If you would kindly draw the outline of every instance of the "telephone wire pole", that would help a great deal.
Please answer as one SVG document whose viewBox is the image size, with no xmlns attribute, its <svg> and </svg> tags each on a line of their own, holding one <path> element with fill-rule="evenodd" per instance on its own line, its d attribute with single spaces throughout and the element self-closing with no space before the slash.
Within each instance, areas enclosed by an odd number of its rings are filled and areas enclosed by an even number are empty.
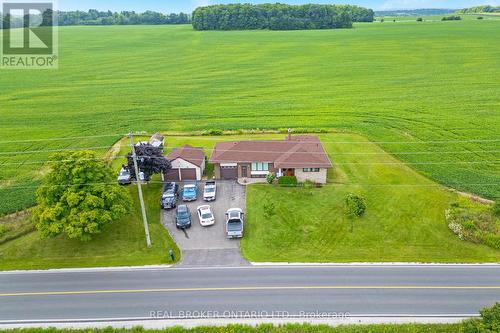
<svg viewBox="0 0 500 333">
<path fill-rule="evenodd" d="M 140 180 L 139 171 L 137 159 L 134 142 L 133 135 L 132 131 L 129 135 L 130 139 L 130 143 L 132 151 L 132 155 L 134 164 L 136 183 L 137 185 L 142 214 L 145 232 L 146 236 L 147 246 L 151 248 L 151 242 L 148 223 L 146 212 L 143 195 L 142 190 L 142 181 Z"/>
</svg>

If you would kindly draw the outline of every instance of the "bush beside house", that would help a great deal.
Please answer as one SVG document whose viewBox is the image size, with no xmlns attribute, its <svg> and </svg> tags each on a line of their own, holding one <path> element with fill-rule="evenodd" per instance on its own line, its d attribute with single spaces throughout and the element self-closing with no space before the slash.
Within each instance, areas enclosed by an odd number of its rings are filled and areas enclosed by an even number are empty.
<svg viewBox="0 0 500 333">
<path fill-rule="evenodd" d="M 284 177 L 280 177 L 278 180 L 279 185 L 284 186 L 297 186 L 298 184 L 297 177 L 293 176 L 282 176 Z"/>
</svg>

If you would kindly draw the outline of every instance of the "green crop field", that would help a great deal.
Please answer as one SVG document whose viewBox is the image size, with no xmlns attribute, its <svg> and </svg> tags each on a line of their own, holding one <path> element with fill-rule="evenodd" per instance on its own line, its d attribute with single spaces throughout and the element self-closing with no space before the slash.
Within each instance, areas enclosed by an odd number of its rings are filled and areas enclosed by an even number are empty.
<svg viewBox="0 0 500 333">
<path fill-rule="evenodd" d="M 441 183 L 491 198 L 500 197 L 500 167 L 498 163 L 500 146 L 500 19 L 452 22 L 416 22 L 357 24 L 354 29 L 315 31 L 258 31 L 196 32 L 189 26 L 154 26 L 60 27 L 60 69 L 52 71 L 0 71 L 0 215 L 32 205 L 34 189 L 44 172 L 43 165 L 51 150 L 90 147 L 103 152 L 127 131 L 200 131 L 213 128 L 223 129 L 299 127 L 338 129 L 362 134 L 415 169 Z M 48 140 L 61 137 L 86 137 L 72 140 Z"/>
</svg>

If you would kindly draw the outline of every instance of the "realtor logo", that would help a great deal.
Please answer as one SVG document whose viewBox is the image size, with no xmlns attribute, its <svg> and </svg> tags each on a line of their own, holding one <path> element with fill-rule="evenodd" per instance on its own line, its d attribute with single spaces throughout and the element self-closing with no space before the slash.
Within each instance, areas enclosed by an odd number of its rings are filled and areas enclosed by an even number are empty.
<svg viewBox="0 0 500 333">
<path fill-rule="evenodd" d="M 1 67 L 5 69 L 52 69 L 57 68 L 58 62 L 54 3 L 45 1 L 43 2 L 22 2 L 10 0 L 1 1 L 2 5 L 3 36 L 2 40 Z"/>
</svg>

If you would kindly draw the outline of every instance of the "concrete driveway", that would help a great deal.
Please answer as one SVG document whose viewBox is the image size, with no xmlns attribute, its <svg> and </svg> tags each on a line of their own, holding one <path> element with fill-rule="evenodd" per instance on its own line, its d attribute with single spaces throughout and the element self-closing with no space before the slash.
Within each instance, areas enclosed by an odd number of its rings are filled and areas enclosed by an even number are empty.
<svg viewBox="0 0 500 333">
<path fill-rule="evenodd" d="M 187 204 L 192 214 L 192 227 L 187 230 L 178 230 L 175 225 L 175 210 L 162 211 L 162 223 L 167 229 L 181 250 L 182 254 L 182 259 L 178 266 L 229 266 L 233 267 L 237 266 L 250 265 L 240 254 L 240 240 L 230 240 L 225 237 L 225 214 L 228 209 L 236 207 L 245 210 L 246 204 L 245 187 L 238 184 L 234 181 L 217 181 L 217 194 L 216 201 L 209 203 L 215 216 L 216 222 L 214 226 L 206 227 L 202 227 L 199 222 L 197 214 L 197 207 L 206 204 L 202 199 L 202 195 L 204 182 L 199 182 L 199 191 L 198 200 Z M 177 204 L 182 204 L 181 200 Z"/>
</svg>

